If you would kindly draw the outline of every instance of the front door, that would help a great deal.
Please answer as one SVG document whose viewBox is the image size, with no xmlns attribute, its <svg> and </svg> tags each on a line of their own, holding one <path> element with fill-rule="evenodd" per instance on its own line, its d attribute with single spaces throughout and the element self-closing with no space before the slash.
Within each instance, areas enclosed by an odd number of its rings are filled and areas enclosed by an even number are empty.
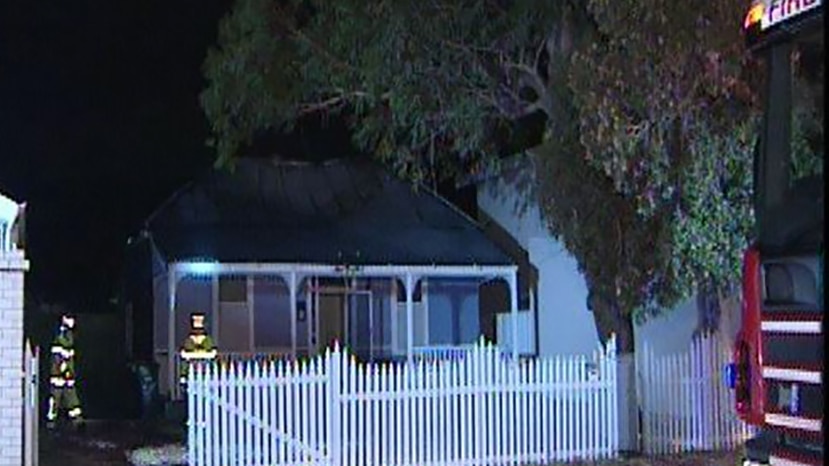
<svg viewBox="0 0 829 466">
<path fill-rule="evenodd" d="M 369 361 L 374 359 L 373 322 L 372 295 L 370 291 L 353 291 L 348 294 L 348 311 L 346 316 L 347 334 L 347 343 L 349 350 L 353 352 L 359 359 Z"/>
<path fill-rule="evenodd" d="M 318 331 L 317 334 L 317 346 L 318 352 L 324 352 L 326 347 L 330 346 L 334 340 L 338 341 L 341 347 L 345 343 L 344 324 L 344 308 L 345 300 L 343 294 L 329 293 L 321 293 L 318 298 L 319 300 L 319 307 L 317 314 Z"/>
<path fill-rule="evenodd" d="M 364 360 L 371 360 L 374 355 L 374 344 L 372 336 L 372 309 L 371 294 L 368 290 L 344 293 L 322 292 L 319 296 L 319 307 L 317 315 L 318 334 L 317 343 L 317 351 L 322 352 L 336 340 L 351 353 Z"/>
</svg>

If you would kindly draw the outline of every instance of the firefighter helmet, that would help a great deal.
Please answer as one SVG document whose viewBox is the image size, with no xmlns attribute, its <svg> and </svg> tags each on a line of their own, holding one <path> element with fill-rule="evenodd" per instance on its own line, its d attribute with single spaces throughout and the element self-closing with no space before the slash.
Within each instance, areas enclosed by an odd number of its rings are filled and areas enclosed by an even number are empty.
<svg viewBox="0 0 829 466">
<path fill-rule="evenodd" d="M 204 326 L 205 315 L 202 313 L 192 313 L 191 316 L 191 329 L 197 331 L 203 331 L 205 327 Z"/>
<path fill-rule="evenodd" d="M 61 327 L 62 327 L 66 329 L 73 329 L 75 324 L 75 320 L 74 316 L 68 314 L 64 314 L 61 318 Z"/>
</svg>

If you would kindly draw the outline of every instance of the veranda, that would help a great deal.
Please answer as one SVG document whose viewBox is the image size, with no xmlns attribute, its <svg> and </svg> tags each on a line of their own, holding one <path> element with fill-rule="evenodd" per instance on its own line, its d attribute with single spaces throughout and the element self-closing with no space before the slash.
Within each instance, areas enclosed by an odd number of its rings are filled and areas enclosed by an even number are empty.
<svg viewBox="0 0 829 466">
<path fill-rule="evenodd" d="M 189 277 L 200 277 L 208 286 L 207 318 L 209 330 L 219 344 L 220 357 L 227 360 L 289 358 L 318 355 L 336 339 L 364 360 L 403 360 L 411 362 L 419 355 L 468 347 L 480 336 L 476 325 L 467 324 L 464 336 L 459 329 L 464 323 L 460 311 L 441 307 L 437 302 L 435 289 L 447 281 L 465 280 L 472 284 L 467 293 L 477 294 L 477 286 L 490 280 L 503 280 L 510 290 L 509 313 L 517 316 L 517 267 L 510 265 L 469 266 L 455 265 L 406 266 L 394 265 L 371 265 L 361 266 L 293 264 L 177 262 L 168 265 L 167 282 L 166 325 L 161 330 L 166 331 L 166 387 L 175 399 L 181 396 L 174 381 L 179 361 L 176 344 L 186 335 L 188 317 L 180 304 L 180 284 Z M 257 305 L 272 315 L 279 302 L 274 299 L 278 289 L 263 285 L 274 280 L 284 283 L 287 322 L 257 321 Z M 222 299 L 222 281 L 230 276 L 241 284 L 237 301 Z M 253 345 L 255 335 L 268 333 L 274 335 L 284 331 L 286 338 L 276 338 L 272 346 Z M 519 341 L 518 326 L 511 326 L 511 341 Z M 435 336 L 446 328 L 453 328 L 441 338 Z M 445 319 L 444 325 L 435 319 Z"/>
</svg>

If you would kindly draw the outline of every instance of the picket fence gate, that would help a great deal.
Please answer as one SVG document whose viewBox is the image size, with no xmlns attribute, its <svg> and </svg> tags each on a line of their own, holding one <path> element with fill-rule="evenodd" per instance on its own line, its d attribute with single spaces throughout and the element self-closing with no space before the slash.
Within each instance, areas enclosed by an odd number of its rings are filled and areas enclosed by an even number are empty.
<svg viewBox="0 0 829 466">
<path fill-rule="evenodd" d="M 722 344 L 717 334 L 694 337 L 687 352 L 659 356 L 646 344 L 638 357 L 638 379 L 642 418 L 642 447 L 646 454 L 669 454 L 692 451 L 730 450 L 736 448 L 755 433 L 754 428 L 739 420 L 734 410 L 734 392 L 728 388 L 723 374 L 725 365 L 729 363 L 731 355 L 726 345 Z"/>
<path fill-rule="evenodd" d="M 358 363 L 348 352 L 336 348 L 306 361 L 285 361 L 212 363 L 194 367 L 188 379 L 188 460 L 190 465 L 353 465 L 512 464 L 610 458 L 618 456 L 617 364 L 615 340 L 611 339 L 606 348 L 589 357 L 513 360 L 494 347 L 480 343 L 454 359 L 395 364 Z"/>
</svg>

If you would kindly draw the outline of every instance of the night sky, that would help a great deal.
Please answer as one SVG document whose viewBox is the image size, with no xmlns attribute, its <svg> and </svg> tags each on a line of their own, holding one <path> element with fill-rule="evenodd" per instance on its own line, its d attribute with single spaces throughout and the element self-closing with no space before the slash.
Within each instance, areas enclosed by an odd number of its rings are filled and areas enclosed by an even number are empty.
<svg viewBox="0 0 829 466">
<path fill-rule="evenodd" d="M 26 290 L 28 300 L 65 306 L 77 313 L 114 309 L 108 304 L 117 294 L 126 243 L 158 205 L 187 182 L 213 168 L 215 153 L 205 145 L 209 127 L 197 100 L 206 83 L 200 70 L 208 48 L 215 43 L 219 21 L 232 5 L 231 0 L 0 0 L 0 191 L 18 201 L 27 201 L 26 249 L 31 265 Z M 259 135 L 243 155 L 312 160 L 358 156 L 342 118 L 300 120 L 291 134 Z M 452 202 L 472 209 L 474 188 L 459 193 L 449 181 L 438 190 Z"/>
<path fill-rule="evenodd" d="M 211 167 L 214 155 L 204 144 L 209 128 L 196 99 L 204 84 L 200 69 L 207 49 L 215 40 L 218 21 L 231 5 L 229 0 L 35 0 L 3 0 L 0 4 L 0 191 L 16 200 L 28 202 L 27 225 L 27 251 L 32 267 L 27 279 L 27 295 L 45 302 L 67 304 L 76 312 L 97 311 L 114 294 L 127 237 L 135 232 L 157 204 L 188 180 Z"/>
</svg>

